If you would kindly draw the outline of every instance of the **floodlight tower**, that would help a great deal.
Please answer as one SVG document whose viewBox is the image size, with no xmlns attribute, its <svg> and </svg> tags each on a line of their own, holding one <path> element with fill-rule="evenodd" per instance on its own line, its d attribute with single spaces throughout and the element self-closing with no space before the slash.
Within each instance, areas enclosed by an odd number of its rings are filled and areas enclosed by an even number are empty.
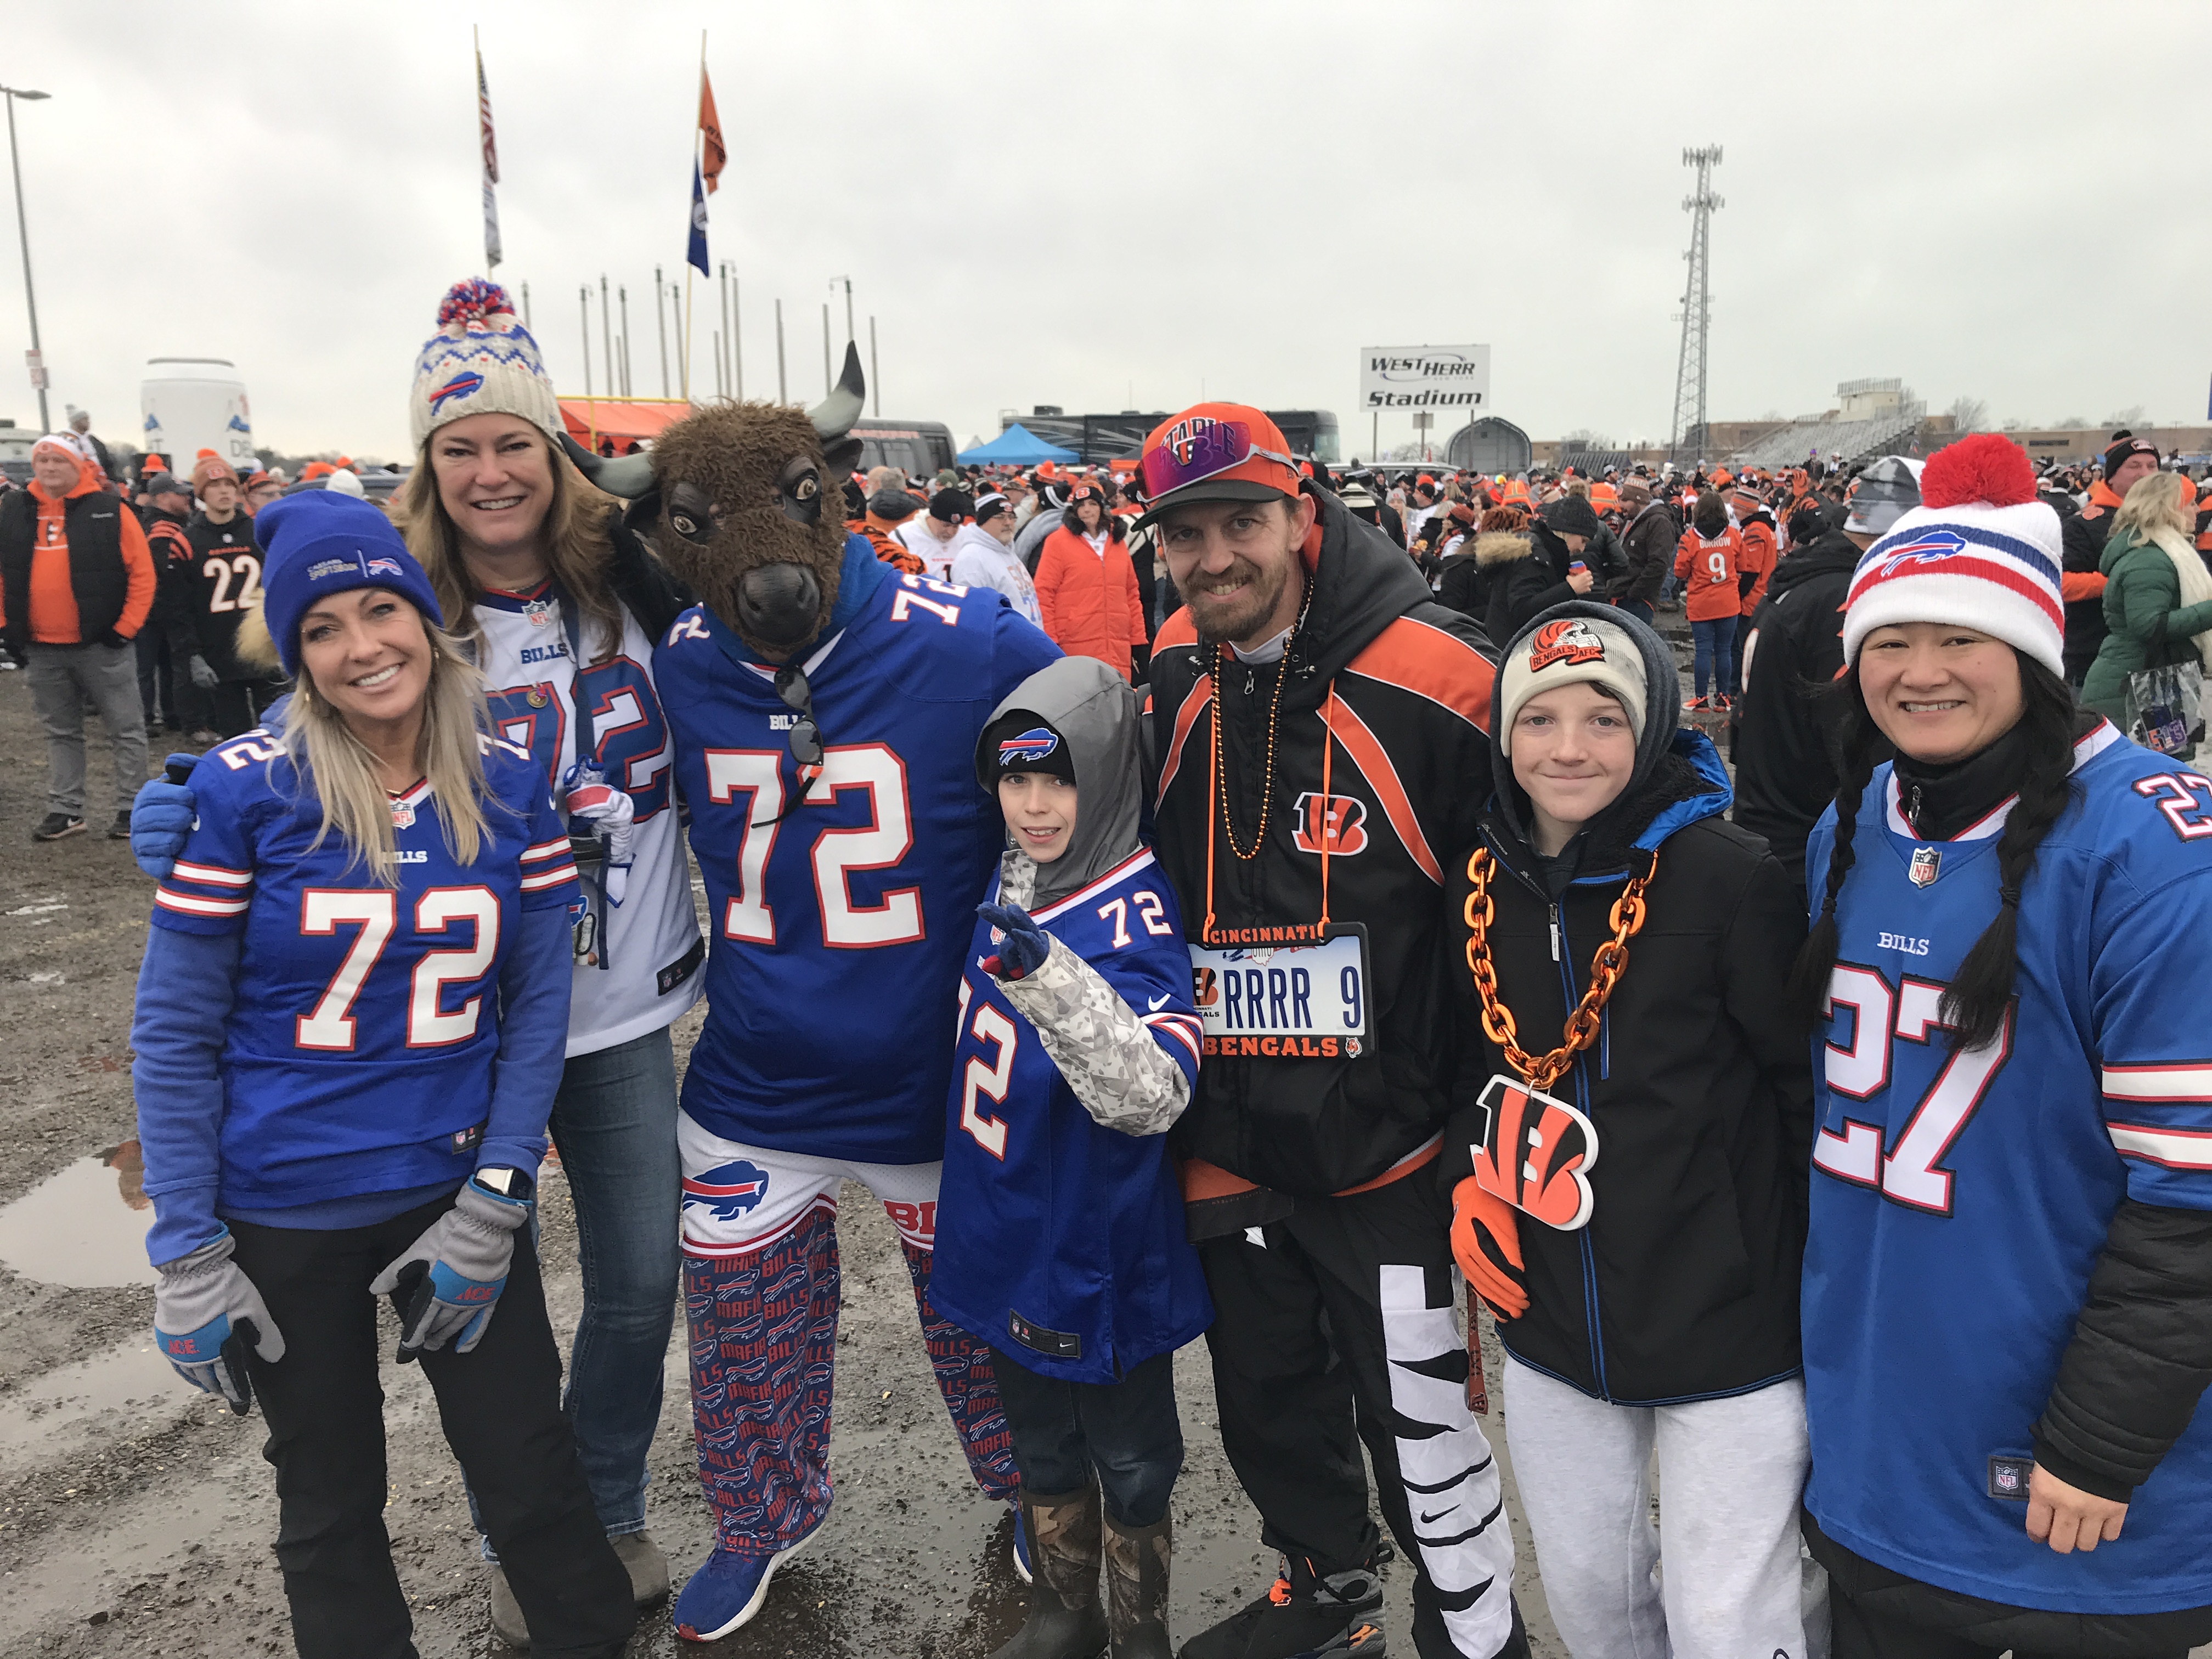
<svg viewBox="0 0 2212 1659">
<path fill-rule="evenodd" d="M 1707 415 L 1707 340 L 1710 318 L 1709 300 L 1710 223 L 1711 213 L 1723 205 L 1723 199 L 1711 190 L 1711 170 L 1723 161 L 1720 145 L 1683 150 L 1682 164 L 1697 168 L 1696 191 L 1682 200 L 1683 210 L 1694 216 L 1691 244 L 1685 256 L 1688 267 L 1681 318 L 1682 328 L 1669 457 L 1678 465 L 1699 458 L 1684 453 L 1687 447 L 1704 444 Z"/>
</svg>

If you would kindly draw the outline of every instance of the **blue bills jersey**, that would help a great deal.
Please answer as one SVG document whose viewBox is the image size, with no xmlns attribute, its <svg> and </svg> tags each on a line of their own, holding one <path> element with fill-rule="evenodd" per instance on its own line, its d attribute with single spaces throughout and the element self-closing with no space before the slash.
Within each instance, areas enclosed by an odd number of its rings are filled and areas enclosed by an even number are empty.
<svg viewBox="0 0 2212 1659">
<path fill-rule="evenodd" d="M 578 897 L 575 869 L 544 775 L 523 750 L 483 738 L 487 837 L 472 865 L 454 860 L 427 781 L 391 800 L 399 872 L 396 887 L 381 886 L 333 832 L 315 847 L 322 807 L 265 731 L 254 731 L 206 752 L 191 773 L 198 819 L 155 901 L 152 925 L 185 933 L 240 935 L 241 952 L 220 1064 L 225 1090 L 220 1200 L 227 1209 L 277 1208 L 466 1179 L 486 1121 L 499 1038 L 498 977 L 524 910 L 567 907 Z"/>
<path fill-rule="evenodd" d="M 2212 1413 L 2202 1410 L 2130 1504 L 2121 1543 L 2062 1557 L 2024 1532 L 2031 1443 L 2119 1202 L 2212 1210 L 2212 1029 L 2203 1013 L 2203 940 L 2212 937 L 2212 781 L 2100 726 L 2076 744 L 2075 799 L 2040 844 L 2019 907 L 2016 1000 L 2000 1036 L 1986 1048 L 1954 1053 L 1938 1012 L 1943 988 L 1999 906 L 1996 848 L 2006 808 L 1948 842 L 1917 841 L 1899 810 L 1891 769 L 1876 771 L 1856 824 L 1853 866 L 1836 912 L 1840 942 L 1826 1037 L 1815 1054 L 1817 1132 L 1802 1307 L 1813 1459 L 1806 1504 L 1831 1537 L 1881 1565 L 1937 1586 L 2013 1606 L 2088 1614 L 2142 1613 L 2212 1605 Z M 1808 844 L 1808 890 L 1822 894 L 1833 842 L 1832 811 Z"/>
<path fill-rule="evenodd" d="M 798 715 L 776 692 L 771 665 L 757 663 L 702 606 L 682 614 L 654 652 L 653 677 L 676 740 L 678 781 L 691 810 L 690 843 L 708 895 L 708 1018 L 689 1063 L 682 1104 L 706 1128 L 732 1140 L 787 1151 L 896 1164 L 938 1159 L 961 960 L 1004 836 L 1002 817 L 975 781 L 974 748 L 996 704 L 1060 652 L 996 594 L 894 574 L 872 559 L 847 565 L 844 581 L 872 583 L 843 626 L 802 664 L 825 761 L 819 776 L 804 787 L 789 743 Z"/>
<path fill-rule="evenodd" d="M 1186 1235 L 1182 1200 L 1166 1154 L 1164 1133 L 1139 1137 L 1099 1125 L 1077 1098 L 1030 1021 L 1012 1006 L 998 980 L 978 963 L 995 951 L 988 924 L 977 923 L 960 987 L 959 1035 L 949 1097 L 932 1299 L 945 1316 L 1033 1370 L 1066 1381 L 1109 1384 L 1136 1364 L 1195 1339 L 1212 1317 L 1201 1268 Z M 1091 967 L 1145 1024 L 1194 1087 L 1201 1042 L 1189 959 L 1172 890 L 1147 848 L 1066 898 L 1033 913 L 1033 920 Z"/>
</svg>

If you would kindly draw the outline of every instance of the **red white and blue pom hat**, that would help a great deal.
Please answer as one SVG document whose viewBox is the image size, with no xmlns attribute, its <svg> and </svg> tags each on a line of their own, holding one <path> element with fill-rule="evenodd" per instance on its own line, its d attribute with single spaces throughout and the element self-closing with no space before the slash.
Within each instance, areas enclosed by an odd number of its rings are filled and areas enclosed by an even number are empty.
<svg viewBox="0 0 2212 1659">
<path fill-rule="evenodd" d="M 557 441 L 564 429 L 553 384 L 544 368 L 538 344 L 516 315 L 506 289 L 495 283 L 473 277 L 454 285 L 444 297 L 438 312 L 439 331 L 426 341 L 418 357 L 410 401 L 411 441 L 417 450 L 437 428 L 468 416 L 490 412 L 513 414 L 539 427 Z"/>
<path fill-rule="evenodd" d="M 2001 434 L 1985 433 L 1947 447 L 1927 460 L 1920 478 L 1921 504 L 1904 514 L 1860 556 L 1846 599 L 1843 641 L 1845 659 L 1853 663 L 1868 633 L 1881 626 L 1919 622 L 1954 624 L 1999 638 L 2063 677 L 2062 529 L 2057 512 L 2039 498 L 2033 469 L 2023 449 Z"/>
</svg>

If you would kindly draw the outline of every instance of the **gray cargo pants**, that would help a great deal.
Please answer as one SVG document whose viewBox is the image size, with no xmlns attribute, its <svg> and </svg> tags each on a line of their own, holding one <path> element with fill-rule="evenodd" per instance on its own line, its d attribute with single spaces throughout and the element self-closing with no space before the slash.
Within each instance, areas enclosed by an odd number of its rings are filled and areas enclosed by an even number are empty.
<svg viewBox="0 0 2212 1659">
<path fill-rule="evenodd" d="M 47 736 L 50 810 L 76 817 L 83 815 L 86 759 L 83 707 L 88 699 L 106 726 L 115 757 L 116 812 L 127 812 L 146 777 L 148 745 L 133 645 L 52 646 L 32 643 L 27 647 L 27 672 L 35 709 Z"/>
</svg>

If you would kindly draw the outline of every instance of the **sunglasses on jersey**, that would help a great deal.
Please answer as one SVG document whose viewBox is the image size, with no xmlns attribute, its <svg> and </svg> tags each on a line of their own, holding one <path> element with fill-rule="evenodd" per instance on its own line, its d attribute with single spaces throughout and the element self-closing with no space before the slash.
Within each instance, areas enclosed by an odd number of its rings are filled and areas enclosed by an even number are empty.
<svg viewBox="0 0 2212 1659">
<path fill-rule="evenodd" d="M 781 822 L 805 801 L 806 796 L 823 769 L 825 756 L 812 708 L 811 690 L 802 668 L 793 662 L 777 670 L 773 683 L 781 701 L 798 716 L 787 732 L 787 747 L 799 771 L 799 786 L 785 809 L 773 818 L 756 823 L 752 827 L 766 827 Z"/>
<path fill-rule="evenodd" d="M 1156 500 L 1168 493 L 1235 468 L 1255 458 L 1279 463 L 1295 475 L 1297 465 L 1287 455 L 1256 447 L 1248 422 L 1212 421 L 1184 431 L 1172 430 L 1159 447 L 1145 453 L 1139 463 L 1147 499 Z"/>
</svg>

